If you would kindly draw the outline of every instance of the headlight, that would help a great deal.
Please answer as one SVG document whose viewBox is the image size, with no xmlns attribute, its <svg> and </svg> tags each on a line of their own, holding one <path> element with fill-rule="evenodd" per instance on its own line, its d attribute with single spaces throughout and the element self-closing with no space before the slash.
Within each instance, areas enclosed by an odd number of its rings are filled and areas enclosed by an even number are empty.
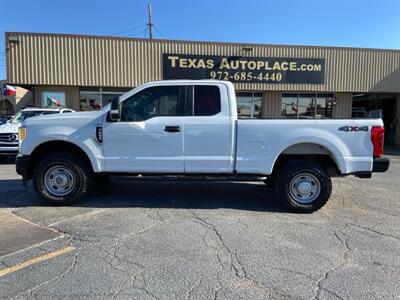
<svg viewBox="0 0 400 300">
<path fill-rule="evenodd" d="M 27 128 L 25 127 L 19 127 L 18 132 L 19 143 L 22 143 L 23 141 L 27 136 Z"/>
</svg>

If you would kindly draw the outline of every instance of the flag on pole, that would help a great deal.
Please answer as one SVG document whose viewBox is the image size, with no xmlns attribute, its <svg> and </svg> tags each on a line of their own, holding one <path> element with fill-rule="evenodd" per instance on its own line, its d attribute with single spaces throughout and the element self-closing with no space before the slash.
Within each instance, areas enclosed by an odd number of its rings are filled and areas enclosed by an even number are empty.
<svg viewBox="0 0 400 300">
<path fill-rule="evenodd" d="M 291 109 L 295 112 L 297 113 L 297 108 L 295 104 L 293 103 L 295 102 L 292 102 Z"/>
<path fill-rule="evenodd" d="M 50 107 L 61 107 L 61 101 L 57 99 L 48 97 L 47 100 L 47 106 Z"/>
<path fill-rule="evenodd" d="M 15 95 L 16 91 L 16 87 L 5 84 L 3 84 L 3 95 L 6 96 L 11 96 Z"/>
</svg>

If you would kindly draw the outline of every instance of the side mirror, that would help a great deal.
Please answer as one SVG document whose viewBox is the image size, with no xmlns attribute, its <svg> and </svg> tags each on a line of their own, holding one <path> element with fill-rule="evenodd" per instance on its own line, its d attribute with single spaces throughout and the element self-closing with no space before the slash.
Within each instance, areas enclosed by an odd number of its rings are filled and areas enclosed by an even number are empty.
<svg viewBox="0 0 400 300">
<path fill-rule="evenodd" d="M 116 97 L 112 99 L 111 106 L 109 113 L 109 119 L 114 122 L 116 122 L 120 120 L 119 100 L 119 99 L 120 98 Z"/>
</svg>

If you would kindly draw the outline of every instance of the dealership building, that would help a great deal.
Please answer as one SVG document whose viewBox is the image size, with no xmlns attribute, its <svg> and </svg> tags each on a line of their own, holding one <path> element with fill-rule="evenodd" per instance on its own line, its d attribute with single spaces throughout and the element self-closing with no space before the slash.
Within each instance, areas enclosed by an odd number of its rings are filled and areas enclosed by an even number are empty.
<svg viewBox="0 0 400 300">
<path fill-rule="evenodd" d="M 7 82 L 30 90 L 33 96 L 32 105 L 40 107 L 67 107 L 77 110 L 96 110 L 107 104 L 111 99 L 145 82 L 168 79 L 221 79 L 233 82 L 237 93 L 239 118 L 348 118 L 383 117 L 386 130 L 386 143 L 400 146 L 400 50 L 307 46 L 297 46 L 208 42 L 145 39 L 117 37 L 37 33 L 6 32 L 5 37 Z"/>
</svg>

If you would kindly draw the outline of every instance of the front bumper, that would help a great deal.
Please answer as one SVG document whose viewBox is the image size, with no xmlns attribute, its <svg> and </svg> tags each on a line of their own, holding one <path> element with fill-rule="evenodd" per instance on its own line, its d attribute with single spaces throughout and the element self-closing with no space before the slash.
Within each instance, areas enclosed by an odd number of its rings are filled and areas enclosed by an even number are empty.
<svg viewBox="0 0 400 300">
<path fill-rule="evenodd" d="M 387 157 L 384 156 L 379 158 L 374 158 L 373 163 L 372 173 L 373 172 L 385 172 L 388 170 L 390 163 L 390 159 Z"/>
<path fill-rule="evenodd" d="M 20 175 L 22 176 L 23 185 L 26 186 L 26 182 L 29 178 L 28 177 L 28 171 L 30 156 L 28 155 L 22 155 L 18 154 L 16 158 L 16 172 Z"/>
<path fill-rule="evenodd" d="M 4 147 L 0 146 L 0 155 L 3 156 L 13 156 L 17 155 L 19 150 L 18 145 L 14 146 L 10 146 Z"/>
</svg>

